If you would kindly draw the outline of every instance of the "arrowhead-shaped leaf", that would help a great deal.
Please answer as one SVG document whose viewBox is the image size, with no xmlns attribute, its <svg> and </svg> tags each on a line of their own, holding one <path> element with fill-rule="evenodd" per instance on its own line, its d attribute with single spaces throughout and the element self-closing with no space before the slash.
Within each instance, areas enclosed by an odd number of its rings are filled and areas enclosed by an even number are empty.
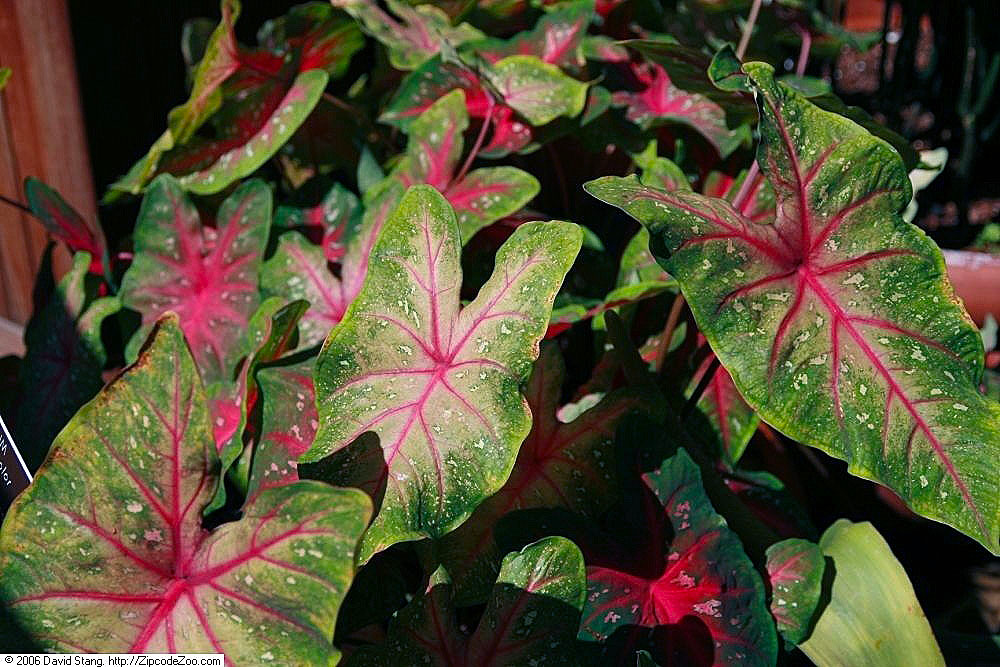
<svg viewBox="0 0 1000 667">
<path fill-rule="evenodd" d="M 134 233 L 135 257 L 123 279 L 121 294 L 124 305 L 140 312 L 143 317 L 143 325 L 130 342 L 127 355 L 132 359 L 156 319 L 166 311 L 176 311 L 204 382 L 230 379 L 241 352 L 240 345 L 250 317 L 258 305 L 258 273 L 271 219 L 271 193 L 262 181 L 250 181 L 238 189 L 220 206 L 214 228 L 203 226 L 196 209 L 173 177 L 163 174 L 151 184 L 142 204 Z"/>
<path fill-rule="evenodd" d="M 514 55 L 503 59 L 484 71 L 486 78 L 501 96 L 504 103 L 520 114 L 534 125 L 542 125 L 562 116 L 574 117 L 580 114 L 586 102 L 588 85 L 570 77 L 555 66 L 529 55 Z"/>
<path fill-rule="evenodd" d="M 553 300 L 583 241 L 580 228 L 567 222 L 528 223 L 519 227 L 497 254 L 494 273 L 471 304 L 459 310 L 460 242 L 456 217 L 445 198 L 428 186 L 412 186 L 379 234 L 363 288 L 325 344 L 317 362 L 315 377 L 320 426 L 315 445 L 302 459 L 314 462 L 350 445 L 364 433 L 375 431 L 382 447 L 346 462 L 341 472 L 345 479 L 385 499 L 363 543 L 362 561 L 389 545 L 426 536 L 440 537 L 462 523 L 481 501 L 499 489 L 510 475 L 518 447 L 530 429 L 530 413 L 519 390 L 537 354 Z M 358 471 L 381 468 L 374 476 Z"/>
<path fill-rule="evenodd" d="M 74 253 L 81 251 L 89 253 L 91 258 L 90 270 L 94 273 L 101 274 L 104 269 L 103 264 L 107 251 L 103 232 L 97 223 L 90 223 L 54 190 L 39 180 L 30 177 L 25 180 L 24 187 L 30 209 L 52 236 L 66 244 L 70 251 Z"/>
<path fill-rule="evenodd" d="M 560 507 L 596 517 L 613 503 L 615 487 L 613 441 L 618 422 L 627 414 L 641 405 L 641 396 L 630 390 L 620 390 L 601 396 L 597 402 L 570 419 L 560 412 L 560 394 L 565 376 L 565 365 L 557 346 L 552 343 L 545 343 L 528 382 L 525 393 L 532 413 L 532 429 L 520 448 L 511 477 L 499 492 L 483 502 L 463 525 L 445 537 L 438 546 L 439 557 L 453 578 L 459 599 L 480 598 L 495 577 L 501 553 L 497 553 L 493 537 L 493 528 L 499 519 L 513 510 L 541 507 Z"/>
<path fill-rule="evenodd" d="M 390 176 L 406 186 L 423 183 L 431 185 L 444 195 L 456 212 L 463 241 L 467 241 L 480 229 L 497 220 L 517 212 L 539 192 L 540 186 L 537 180 L 526 172 L 510 166 L 488 167 L 474 170 L 456 180 L 455 171 L 463 152 L 463 132 L 469 124 L 464 92 L 455 90 L 441 98 L 419 116 L 408 128 L 409 139 L 406 153 Z"/>
<path fill-rule="evenodd" d="M 299 232 L 289 232 L 281 235 L 276 253 L 262 266 L 260 284 L 264 294 L 280 296 L 289 300 L 304 299 L 311 304 L 301 320 L 301 347 L 310 347 L 323 341 L 334 326 L 340 321 L 349 305 L 354 301 L 364 282 L 372 249 L 386 219 L 402 195 L 403 190 L 398 183 L 387 182 L 382 185 L 365 212 L 358 230 L 347 239 L 339 279 L 328 269 L 326 256 L 320 247 L 309 242 Z"/>
<path fill-rule="evenodd" d="M 453 48 L 467 41 L 480 39 L 484 36 L 480 31 L 465 22 L 453 27 L 447 14 L 431 4 L 420 4 L 415 7 L 397 0 L 388 0 L 387 5 L 400 20 L 394 18 L 382 10 L 374 0 L 333 0 L 334 6 L 344 9 L 358 20 L 363 29 L 387 47 L 391 66 L 401 70 L 413 70 L 440 51 L 442 44 L 447 44 Z"/>
<path fill-rule="evenodd" d="M 815 544 L 807 540 L 792 538 L 777 543 L 768 548 L 766 565 L 772 593 L 770 607 L 779 631 L 787 642 L 797 644 L 808 636 L 821 595 L 825 563 L 822 550 Z"/>
<path fill-rule="evenodd" d="M 774 629 L 764 601 L 764 586 L 735 534 L 726 525 L 725 520 L 715 512 L 702 487 L 700 472 L 682 448 L 656 470 L 642 474 L 644 487 L 643 508 L 648 518 L 642 547 L 629 556 L 635 567 L 606 564 L 588 566 L 588 594 L 579 638 L 607 644 L 602 664 L 633 665 L 635 649 L 646 648 L 663 664 L 671 656 L 682 664 L 713 664 L 770 665 L 776 660 L 777 644 Z"/>
<path fill-rule="evenodd" d="M 355 547 L 371 510 L 369 500 L 358 492 L 307 481 L 266 491 L 245 508 L 242 519 L 208 532 L 201 527 L 201 508 L 212 492 L 218 468 L 207 407 L 200 380 L 175 317 L 161 319 L 137 361 L 78 413 L 62 433 L 31 487 L 19 496 L 6 517 L 0 539 L 0 594 L 7 610 L 42 647 L 62 651 L 128 653 L 206 652 L 225 653 L 229 665 L 336 663 L 337 652 L 331 644 L 336 612 L 352 578 Z"/>
<path fill-rule="evenodd" d="M 635 179 L 604 178 L 586 185 L 592 194 L 629 212 L 652 231 L 654 254 L 680 283 L 698 324 L 745 397 L 763 418 L 793 438 L 847 460 L 851 471 L 890 486 L 919 513 L 957 527 L 999 553 L 1000 493 L 1000 407 L 976 391 L 983 366 L 982 342 L 948 282 L 939 250 L 922 232 L 898 216 L 910 198 L 908 177 L 896 151 L 846 118 L 818 109 L 797 93 L 775 82 L 770 66 L 752 63 L 743 66 L 760 100 L 762 141 L 757 161 L 774 189 L 778 205 L 774 223 L 760 224 L 747 219 L 725 201 L 682 192 L 667 193 L 641 186 Z"/>
<path fill-rule="evenodd" d="M 539 664 L 580 665 L 574 642 L 585 592 L 584 560 L 579 550 L 569 539 L 550 536 L 505 557 L 482 618 L 471 637 L 463 633 L 456 618 L 446 574 L 440 569 L 433 577 L 426 593 L 398 613 L 390 624 L 388 639 L 384 645 L 358 651 L 347 663 L 353 666 L 391 666 L 409 664 L 443 667 L 526 667 Z"/>
<path fill-rule="evenodd" d="M 41 464 L 54 438 L 78 409 L 98 392 L 103 385 L 102 373 L 107 357 L 101 338 L 101 324 L 105 318 L 117 312 L 121 306 L 118 297 L 95 298 L 94 290 L 87 287 L 88 269 L 92 264 L 90 255 L 84 251 L 73 256 L 73 265 L 50 296 L 48 302 L 30 319 L 25 332 L 26 355 L 21 365 L 18 396 L 20 407 L 14 430 L 29 470 L 35 470 Z M 48 250 L 40 271 L 51 271 Z"/>
</svg>

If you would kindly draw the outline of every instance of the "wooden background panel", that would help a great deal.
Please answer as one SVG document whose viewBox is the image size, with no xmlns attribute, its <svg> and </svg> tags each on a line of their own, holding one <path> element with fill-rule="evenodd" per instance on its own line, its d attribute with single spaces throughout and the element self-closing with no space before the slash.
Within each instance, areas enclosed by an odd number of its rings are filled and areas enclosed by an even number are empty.
<svg viewBox="0 0 1000 667">
<path fill-rule="evenodd" d="M 20 201 L 24 200 L 22 184 L 25 177 L 33 176 L 55 187 L 84 217 L 96 218 L 96 206 L 74 60 L 73 43 L 65 0 L 0 0 L 0 65 L 9 67 L 14 71 L 0 98 L 0 194 Z M 31 315 L 31 292 L 35 275 L 47 237 L 39 223 L 13 207 L 0 204 L 0 316 L 22 325 Z M 68 266 L 68 255 L 60 249 L 55 259 L 56 273 L 61 274 Z"/>
</svg>

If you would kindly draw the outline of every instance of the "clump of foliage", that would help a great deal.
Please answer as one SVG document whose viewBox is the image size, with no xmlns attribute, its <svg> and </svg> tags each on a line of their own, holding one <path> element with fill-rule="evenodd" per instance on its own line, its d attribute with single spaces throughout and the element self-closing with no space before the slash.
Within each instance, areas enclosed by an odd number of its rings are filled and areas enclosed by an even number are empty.
<svg viewBox="0 0 1000 667">
<path fill-rule="evenodd" d="M 191 97 L 169 113 L 167 130 L 106 196 L 108 203 L 142 197 L 133 234 L 113 241 L 40 182 L 26 184 L 30 208 L 76 258 L 57 286 L 43 267 L 13 408 L 15 434 L 38 474 L 7 514 L 0 537 L 0 590 L 13 637 L 51 649 L 118 652 L 221 651 L 231 664 L 464 665 L 772 664 L 797 646 L 818 664 L 942 664 L 942 658 L 905 573 L 871 525 L 840 521 L 820 536 L 776 476 L 741 465 L 754 433 L 765 427 L 846 461 L 851 472 L 889 487 L 915 512 L 947 524 L 1000 553 L 1000 405 L 982 393 L 982 339 L 951 288 L 937 246 L 903 217 L 917 156 L 905 142 L 804 74 L 806 61 L 872 40 L 843 30 L 812 2 L 681 2 L 677 12 L 644 2 L 407 3 L 348 0 L 300 5 L 262 27 L 252 48 L 236 41 L 237 0 L 222 0 L 220 22 L 194 21 L 183 33 Z M 775 72 L 788 53 L 798 53 L 797 74 Z"/>
</svg>

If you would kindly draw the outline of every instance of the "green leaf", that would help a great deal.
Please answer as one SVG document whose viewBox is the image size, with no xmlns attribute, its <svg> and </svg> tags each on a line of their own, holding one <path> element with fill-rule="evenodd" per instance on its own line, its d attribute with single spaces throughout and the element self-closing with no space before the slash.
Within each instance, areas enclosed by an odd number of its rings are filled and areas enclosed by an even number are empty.
<svg viewBox="0 0 1000 667">
<path fill-rule="evenodd" d="M 482 39 L 484 35 L 466 22 L 453 27 L 447 14 L 431 4 L 421 4 L 414 7 L 397 0 L 387 0 L 388 7 L 399 19 L 384 12 L 374 0 L 333 0 L 333 5 L 350 13 L 361 25 L 364 30 L 387 48 L 391 65 L 399 70 L 413 70 L 437 53 L 445 43 L 454 48 L 468 41 Z"/>
<path fill-rule="evenodd" d="M 437 667 L 525 667 L 542 664 L 575 666 L 580 664 L 574 640 L 585 595 L 585 574 L 583 557 L 576 545 L 563 537 L 547 537 L 505 557 L 482 618 L 470 637 L 460 627 L 451 597 L 451 586 L 443 569 L 439 569 L 432 578 L 427 591 L 396 615 L 391 621 L 385 645 L 359 650 L 348 662 L 349 666 L 391 666 L 410 664 Z"/>
<path fill-rule="evenodd" d="M 810 636 L 798 646 L 816 665 L 898 666 L 913 665 L 945 665 L 940 650 L 904 569 L 893 555 L 888 545 L 870 523 L 854 523 L 841 519 L 828 528 L 819 542 L 824 557 L 831 559 L 834 571 L 830 602 L 823 608 Z"/>
<path fill-rule="evenodd" d="M 239 188 L 219 207 L 214 230 L 202 225 L 196 208 L 185 195 L 176 179 L 165 174 L 154 180 L 143 200 L 134 234 L 135 257 L 122 281 L 121 296 L 124 305 L 139 312 L 144 322 L 126 348 L 126 358 L 133 359 L 155 321 L 166 311 L 176 311 L 205 383 L 232 379 L 233 370 L 242 353 L 240 344 L 250 317 L 258 306 L 258 274 L 271 220 L 271 191 L 262 181 L 249 181 Z"/>
<path fill-rule="evenodd" d="M 778 630 L 786 641 L 797 645 L 809 635 L 813 624 L 813 617 L 820 603 L 825 565 L 823 551 L 815 544 L 805 539 L 791 538 L 777 543 L 768 548 L 766 567 L 770 581 L 771 595 L 770 609 L 777 623 Z"/>
<path fill-rule="evenodd" d="M 799 94 L 775 82 L 769 66 L 753 62 L 744 66 L 761 105 L 761 141 L 757 161 L 777 195 L 777 215 L 772 224 L 754 223 L 725 201 L 683 192 L 668 193 L 643 187 L 636 179 L 604 178 L 586 185 L 592 194 L 627 211 L 651 230 L 653 252 L 667 271 L 679 281 L 697 322 L 748 403 L 768 422 L 790 437 L 847 460 L 850 472 L 888 485 L 917 512 L 956 527 L 997 553 L 1000 512 L 1000 406 L 983 398 L 977 389 L 983 368 L 983 351 L 978 332 L 954 295 L 938 248 L 919 229 L 902 221 L 898 212 L 910 200 L 910 185 L 898 153 L 853 122 L 816 107 Z"/>
<path fill-rule="evenodd" d="M 240 4 L 238 0 L 221 0 L 221 20 L 210 36 L 199 63 L 194 70 L 192 89 L 188 101 L 170 111 L 168 115 L 168 129 L 176 143 L 185 143 L 194 133 L 221 105 L 222 97 L 219 86 L 240 67 L 238 55 L 234 26 L 240 12 Z"/>
<path fill-rule="evenodd" d="M 588 85 L 566 75 L 557 67 L 532 56 L 516 55 L 505 58 L 484 71 L 485 78 L 501 95 L 505 103 L 534 125 L 542 125 L 562 116 L 574 117 L 581 113 L 586 102 Z"/>
<path fill-rule="evenodd" d="M 46 302 L 32 317 L 25 330 L 26 353 L 21 366 L 18 388 L 20 407 L 14 430 L 29 470 L 36 470 L 48 452 L 53 439 L 80 407 L 94 396 L 103 386 L 102 372 L 107 359 L 106 351 L 101 339 L 101 324 L 105 318 L 118 312 L 121 306 L 118 297 L 96 297 L 96 285 L 87 285 L 88 270 L 92 257 L 84 251 L 74 255 L 72 265 Z M 42 262 L 41 272 L 51 272 L 50 248 Z"/>
<path fill-rule="evenodd" d="M 251 174 L 273 156 L 307 118 L 321 97 L 329 78 L 323 69 L 310 69 L 299 74 L 275 108 L 254 132 L 235 141 L 217 142 L 218 149 L 212 151 L 209 164 L 194 171 L 180 176 L 179 181 L 184 188 L 195 194 L 212 194 L 222 190 L 234 182 Z"/>
<path fill-rule="evenodd" d="M 50 455 L 30 487 L 17 498 L 6 517 L 0 537 L 0 595 L 7 611 L 45 650 L 124 653 L 224 652 L 230 665 L 335 664 L 339 653 L 331 644 L 337 610 L 353 577 L 355 548 L 370 514 L 370 501 L 358 492 L 306 481 L 266 491 L 245 508 L 242 519 L 208 532 L 201 527 L 201 509 L 215 485 L 218 465 L 202 384 L 174 315 L 160 320 L 138 360 L 80 411 L 59 435 Z"/>
<path fill-rule="evenodd" d="M 441 194 L 428 186 L 412 186 L 384 226 L 373 251 L 364 286 L 324 345 L 317 362 L 315 377 L 320 426 L 314 445 L 301 460 L 315 462 L 350 445 L 366 432 L 377 433 L 381 447 L 363 456 L 348 448 L 338 476 L 383 498 L 381 508 L 363 541 L 361 561 L 396 542 L 444 535 L 463 521 L 485 498 L 499 490 L 510 474 L 518 447 L 530 430 L 530 414 L 518 386 L 526 379 L 544 333 L 553 300 L 580 247 L 583 233 L 575 224 L 557 222 L 522 224 L 497 253 L 494 273 L 467 308 L 459 309 L 460 242 L 456 216 Z"/>
<path fill-rule="evenodd" d="M 362 216 L 362 209 L 357 196 L 339 183 L 335 183 L 319 203 L 314 206 L 303 207 L 292 205 L 282 205 L 277 207 L 274 217 L 274 227 L 281 229 L 297 228 L 322 234 L 322 245 L 324 257 L 331 262 L 338 262 L 342 260 L 346 250 L 347 243 L 358 234 Z"/>
</svg>

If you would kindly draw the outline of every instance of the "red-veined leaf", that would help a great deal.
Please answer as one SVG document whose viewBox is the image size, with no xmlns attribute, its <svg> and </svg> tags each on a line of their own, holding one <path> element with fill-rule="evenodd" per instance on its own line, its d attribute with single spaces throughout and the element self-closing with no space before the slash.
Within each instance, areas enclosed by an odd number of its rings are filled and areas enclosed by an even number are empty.
<svg viewBox="0 0 1000 667">
<path fill-rule="evenodd" d="M 377 238 L 387 217 L 402 195 L 403 189 L 397 182 L 385 181 L 372 196 L 359 228 L 347 241 L 339 279 L 329 270 L 325 256 L 320 247 L 310 243 L 298 232 L 289 232 L 281 235 L 276 253 L 265 262 L 261 272 L 261 289 L 265 294 L 276 295 L 289 299 L 304 299 L 311 304 L 301 321 L 301 346 L 308 347 L 322 342 L 333 327 L 340 321 L 349 305 L 353 302 L 361 288 L 368 270 L 368 263 Z"/>
<path fill-rule="evenodd" d="M 519 388 L 536 356 L 554 298 L 581 245 L 583 232 L 574 224 L 558 222 L 528 223 L 519 227 L 497 253 L 494 273 L 467 308 L 459 309 L 460 245 L 456 216 L 442 195 L 427 185 L 411 187 L 380 233 L 362 290 L 322 348 L 314 374 L 321 423 L 315 444 L 302 459 L 314 462 L 348 446 L 368 431 L 376 433 L 381 446 L 349 458 L 339 471 L 343 478 L 385 499 L 363 542 L 361 560 L 395 543 L 427 536 L 439 537 L 458 526 L 482 500 L 498 490 L 509 477 L 519 445 L 530 430 L 530 413 Z"/>
<path fill-rule="evenodd" d="M 456 212 L 463 241 L 470 239 L 478 230 L 499 219 L 515 213 L 530 201 L 540 190 L 539 182 L 528 173 L 516 168 L 507 166 L 478 168 L 464 175 L 454 173 L 463 152 L 463 132 L 468 124 L 464 92 L 455 90 L 441 98 L 418 117 L 408 128 L 409 139 L 406 154 L 390 175 L 406 186 L 422 183 L 431 185 L 444 195 Z"/>
<path fill-rule="evenodd" d="M 674 122 L 688 125 L 702 134 L 724 158 L 748 140 L 749 134 L 744 130 L 730 130 L 727 125 L 724 110 L 709 98 L 682 90 L 673 84 L 667 72 L 659 65 L 652 63 L 644 63 L 634 66 L 633 72 L 641 88 L 638 92 L 615 92 L 613 98 L 615 103 L 627 107 L 626 116 L 644 128 L 665 122 Z"/>
<path fill-rule="evenodd" d="M 471 636 L 462 631 L 456 616 L 446 572 L 441 568 L 432 576 L 426 592 L 398 613 L 391 622 L 386 644 L 364 649 L 351 656 L 348 666 L 389 666 L 415 664 L 439 667 L 501 667 L 545 664 L 575 666 L 580 664 L 574 641 L 585 592 L 584 561 L 579 549 L 570 541 L 561 537 L 549 537 L 527 546 L 518 553 L 508 554 L 504 559 L 482 618 Z"/>
<path fill-rule="evenodd" d="M 206 383 L 230 379 L 241 352 L 240 345 L 250 317 L 258 305 L 258 273 L 271 219 L 271 192 L 262 181 L 250 181 L 239 188 L 220 206 L 214 228 L 203 226 L 196 210 L 173 177 L 163 174 L 151 184 L 142 204 L 134 233 L 135 256 L 122 281 L 121 297 L 124 305 L 140 312 L 144 322 L 129 344 L 126 355 L 132 359 L 156 319 L 168 310 L 177 312 L 203 379 Z"/>
<path fill-rule="evenodd" d="M 91 257 L 86 251 L 74 255 L 72 265 L 44 304 L 27 324 L 24 335 L 26 351 L 21 367 L 16 402 L 20 404 L 17 418 L 12 426 L 29 470 L 36 470 L 47 453 L 53 439 L 80 407 L 94 396 L 103 386 L 102 373 L 107 357 L 101 338 L 101 324 L 105 318 L 117 312 L 122 307 L 117 297 L 97 297 L 92 286 L 87 286 L 88 268 L 92 266 Z M 45 253 L 40 272 L 51 272 L 51 244 Z M 52 279 L 47 274 L 39 281 Z"/>
<path fill-rule="evenodd" d="M 643 474 L 643 510 L 646 517 L 642 547 L 624 559 L 634 561 L 630 567 L 605 562 L 588 566 L 588 593 L 579 638 L 606 644 L 601 665 L 634 665 L 636 649 L 646 648 L 661 664 L 672 663 L 710 665 L 772 665 L 777 657 L 777 640 L 764 598 L 764 586 L 736 536 L 726 525 L 725 520 L 715 512 L 702 487 L 700 472 L 682 448 L 655 470 Z"/>
<path fill-rule="evenodd" d="M 799 94 L 774 81 L 771 67 L 751 62 L 744 67 L 760 101 L 762 141 L 757 158 L 777 197 L 777 216 L 772 224 L 753 223 L 726 202 L 688 193 L 650 190 L 633 179 L 602 178 L 585 186 L 596 197 L 622 208 L 652 229 L 654 251 L 667 270 L 679 280 L 699 326 L 747 400 L 765 420 L 795 439 L 846 459 L 852 472 L 888 485 L 919 513 L 957 527 L 997 553 L 1000 516 L 1000 469 L 995 464 L 1000 448 L 1000 407 L 977 393 L 983 364 L 982 340 L 950 287 L 939 250 L 920 230 L 900 219 L 899 212 L 910 200 L 909 181 L 899 155 L 886 144 L 842 116 L 818 109 Z"/>
<path fill-rule="evenodd" d="M 348 241 L 356 235 L 360 224 L 362 211 L 360 203 L 356 196 L 339 183 L 335 183 L 317 205 L 306 207 L 287 205 L 278 206 L 275 212 L 274 226 L 282 229 L 299 228 L 315 240 L 320 239 L 325 259 L 330 262 L 338 262 L 343 259 Z"/>
<path fill-rule="evenodd" d="M 104 259 L 107 253 L 103 232 L 98 223 L 89 223 L 67 202 L 54 190 L 37 179 L 29 177 L 25 180 L 24 187 L 29 206 L 33 214 L 53 237 L 66 244 L 72 254 L 81 251 L 89 253 L 91 258 L 90 272 L 102 275 Z"/>
<path fill-rule="evenodd" d="M 60 435 L 34 482 L 12 505 L 0 535 L 0 592 L 7 611 L 44 648 L 60 651 L 125 653 L 224 652 L 227 665 L 294 664 L 331 664 L 338 656 L 331 643 L 337 609 L 352 579 L 354 551 L 371 510 L 369 500 L 357 491 L 304 482 L 265 491 L 245 508 L 242 519 L 208 532 L 201 527 L 201 508 L 211 494 L 218 468 L 207 407 L 199 376 L 174 315 L 160 321 L 137 361 L 78 413 Z"/>
<path fill-rule="evenodd" d="M 582 44 L 594 10 L 592 0 L 579 0 L 568 3 L 542 16 L 531 30 L 519 33 L 508 40 L 492 39 L 474 43 L 469 47 L 492 64 L 510 55 L 528 55 L 537 57 L 544 62 L 557 66 L 582 67 L 584 63 Z"/>
<path fill-rule="evenodd" d="M 787 642 L 797 644 L 808 636 L 821 596 L 825 563 L 823 553 L 817 545 L 807 540 L 792 538 L 776 543 L 767 549 L 767 569 L 772 593 L 770 606 L 771 612 L 776 621 L 778 630 Z"/>
<path fill-rule="evenodd" d="M 696 390 L 707 372 L 711 369 L 712 375 L 698 401 L 697 405 L 702 414 L 707 418 L 717 439 L 719 448 L 719 459 L 728 468 L 734 467 L 741 457 L 756 430 L 760 419 L 742 397 L 727 370 L 717 363 L 713 365 L 715 354 L 709 353 L 693 374 L 686 390 L 687 395 Z M 699 333 L 699 339 L 704 345 L 704 339 Z"/>
<path fill-rule="evenodd" d="M 455 582 L 456 596 L 462 599 L 481 599 L 495 576 L 500 558 L 493 537 L 493 527 L 500 518 L 513 510 L 542 507 L 561 507 L 596 517 L 613 503 L 615 486 L 613 440 L 619 420 L 642 403 L 639 394 L 629 390 L 620 390 L 592 398 L 600 400 L 570 418 L 560 410 L 559 398 L 565 376 L 565 365 L 557 346 L 546 342 L 529 378 L 525 393 L 532 415 L 532 429 L 520 448 L 511 477 L 497 493 L 484 501 L 461 527 L 443 538 L 437 549 L 438 555 Z"/>
<path fill-rule="evenodd" d="M 413 70 L 440 51 L 442 44 L 446 43 L 454 48 L 468 41 L 481 39 L 483 35 L 480 31 L 464 22 L 454 27 L 446 13 L 430 4 L 411 5 L 395 0 L 387 0 L 388 7 L 400 20 L 393 17 L 382 10 L 374 0 L 333 0 L 334 6 L 343 9 L 356 18 L 365 30 L 387 48 L 391 65 L 400 70 Z"/>
</svg>

